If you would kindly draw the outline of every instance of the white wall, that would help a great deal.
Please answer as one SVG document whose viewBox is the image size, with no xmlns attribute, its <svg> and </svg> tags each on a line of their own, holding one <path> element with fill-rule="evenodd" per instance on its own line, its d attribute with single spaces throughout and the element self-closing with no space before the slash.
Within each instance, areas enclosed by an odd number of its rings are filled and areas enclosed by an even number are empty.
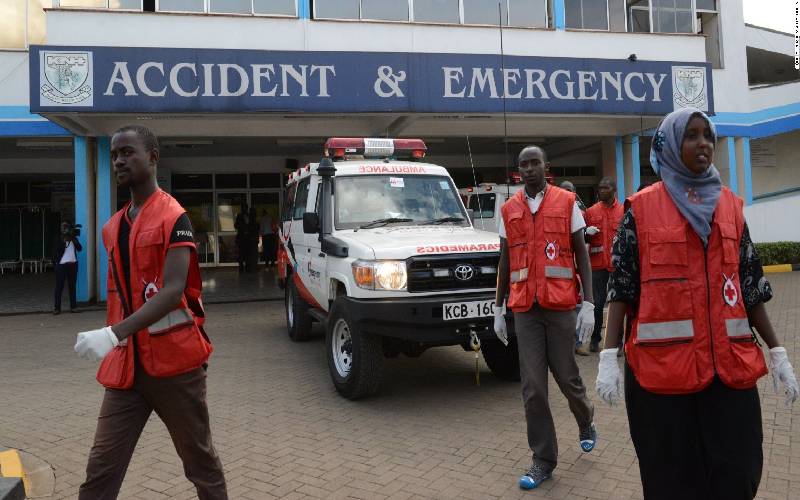
<svg viewBox="0 0 800 500">
<path fill-rule="evenodd" d="M 220 16 L 54 10 L 47 13 L 47 35 L 49 45 L 135 46 L 314 51 L 426 52 L 500 54 L 499 31 L 495 28 L 394 23 L 331 21 Z M 538 29 L 505 28 L 504 33 L 504 50 L 507 55 L 525 55 L 622 59 L 634 52 L 643 60 L 705 61 L 704 41 L 702 37 L 691 35 L 658 35 L 600 32 L 557 31 Z M 668 55 L 663 51 L 666 44 L 669 48 Z"/>
<path fill-rule="evenodd" d="M 28 106 L 29 100 L 29 90 L 28 53 L 21 51 L 0 51 L 0 106 Z"/>
<path fill-rule="evenodd" d="M 793 195 L 754 203 L 744 209 L 745 215 L 752 239 L 756 242 L 789 241 L 800 241 L 800 225 L 797 220 L 797 215 L 800 211 L 800 194 Z"/>
<path fill-rule="evenodd" d="M 749 112 L 748 97 L 748 85 L 745 41 L 745 28 L 742 4 L 740 0 L 717 2 L 721 9 L 720 15 L 723 58 L 723 68 L 713 70 L 713 77 L 715 108 L 716 112 Z"/>
</svg>

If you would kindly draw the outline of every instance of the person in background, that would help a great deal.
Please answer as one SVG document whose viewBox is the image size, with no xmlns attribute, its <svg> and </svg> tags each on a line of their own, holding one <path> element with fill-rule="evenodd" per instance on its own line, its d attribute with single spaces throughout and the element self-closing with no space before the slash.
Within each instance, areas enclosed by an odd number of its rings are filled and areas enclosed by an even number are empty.
<svg viewBox="0 0 800 500">
<path fill-rule="evenodd" d="M 258 258 L 259 231 L 259 223 L 256 207 L 250 207 L 248 214 L 246 230 L 246 247 L 247 251 L 246 268 L 247 272 L 252 273 L 257 271 L 259 256 Z"/>
<path fill-rule="evenodd" d="M 518 156 L 518 168 L 525 186 L 502 206 L 499 229 L 501 247 L 494 314 L 494 330 L 499 340 L 508 346 L 507 326 L 505 320 L 506 306 L 514 312 L 514 316 L 529 447 L 533 454 L 531 467 L 519 479 L 519 488 L 535 489 L 551 477 L 558 460 L 557 438 L 548 396 L 548 378 L 551 371 L 578 424 L 578 441 L 583 452 L 590 452 L 595 446 L 597 435 L 593 421 L 594 407 L 587 396 L 574 355 L 574 333 L 577 326 L 586 340 L 591 333 L 594 319 L 591 290 L 587 287 L 580 312 L 576 314 L 578 296 L 575 277 L 576 265 L 583 282 L 591 283 L 591 269 L 583 231 L 585 224 L 573 193 L 547 183 L 546 176 L 549 166 L 545 151 L 537 146 L 528 146 Z"/>
<path fill-rule="evenodd" d="M 569 181 L 563 181 L 560 185 L 561 188 L 576 194 L 576 203 L 582 214 L 585 218 L 586 207 L 581 200 L 579 195 L 577 195 L 575 185 Z M 580 313 L 583 294 L 583 287 L 580 278 L 579 273 L 576 273 L 576 277 L 578 290 L 578 299 L 576 312 Z M 584 351 L 581 348 L 582 343 L 580 339 L 580 331 L 576 326 L 575 339 L 575 353 L 583 355 Z M 588 355 L 588 351 L 587 353 L 584 355 Z"/>
<path fill-rule="evenodd" d="M 276 260 L 275 249 L 276 240 L 275 236 L 273 220 L 266 208 L 261 215 L 259 232 L 261 237 L 263 258 L 266 265 L 268 267 L 272 266 Z"/>
<path fill-rule="evenodd" d="M 61 223 L 60 234 L 56 239 L 53 251 L 53 261 L 56 278 L 53 315 L 58 315 L 61 311 L 61 303 L 65 281 L 68 287 L 70 306 L 70 312 L 74 313 L 76 309 L 76 292 L 77 270 L 78 265 L 77 258 L 77 252 L 81 251 L 82 247 L 75 233 L 75 229 L 70 222 L 65 221 Z"/>
<path fill-rule="evenodd" d="M 236 216 L 234 226 L 236 233 L 235 241 L 236 241 L 237 256 L 238 268 L 240 273 L 244 272 L 247 259 L 247 234 L 249 222 L 248 209 L 247 204 L 242 203 L 240 211 Z"/>
<path fill-rule="evenodd" d="M 630 197 L 625 203 L 626 210 L 613 243 L 612 261 L 614 266 L 608 285 L 609 312 L 605 348 L 600 354 L 596 388 L 599 395 L 611 405 L 619 399 L 620 379 L 617 351 L 626 313 L 630 327 L 625 339 L 625 399 L 631 437 L 638 457 L 645 500 L 750 500 L 756 496 L 762 473 L 762 415 L 756 382 L 769 371 L 753 327 L 768 346 L 774 389 L 783 384 L 787 406 L 797 400 L 799 388 L 793 368 L 763 305 L 773 296 L 745 222 L 742 200 L 724 186 L 712 161 L 717 137 L 714 125 L 704 113 L 692 107 L 671 112 L 658 127 L 652 141 L 651 165 L 662 180 Z"/>
<path fill-rule="evenodd" d="M 599 346 L 602 339 L 603 316 L 609 276 L 613 269 L 611 258 L 612 241 L 623 214 L 623 206 L 617 199 L 615 181 L 609 177 L 604 177 L 599 183 L 597 188 L 599 201 L 590 207 L 586 212 L 586 238 L 589 245 L 589 253 L 592 266 L 593 292 L 595 299 L 595 324 L 589 347 L 589 352 L 599 352 Z M 579 353 L 583 355 L 588 354 L 583 346 Z"/>
</svg>

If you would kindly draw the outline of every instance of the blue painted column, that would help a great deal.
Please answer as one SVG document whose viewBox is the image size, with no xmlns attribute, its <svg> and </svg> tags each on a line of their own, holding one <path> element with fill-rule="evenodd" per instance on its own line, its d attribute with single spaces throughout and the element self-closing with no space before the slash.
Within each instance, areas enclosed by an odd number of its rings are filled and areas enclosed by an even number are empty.
<svg viewBox="0 0 800 500">
<path fill-rule="evenodd" d="M 622 202 L 626 198 L 625 191 L 625 178 L 624 167 L 623 144 L 622 136 L 617 136 L 615 139 L 615 149 L 616 171 L 617 193 L 618 200 Z"/>
<path fill-rule="evenodd" d="M 297 11 L 299 19 L 311 19 L 311 0 L 297 0 Z"/>
<path fill-rule="evenodd" d="M 76 291 L 76 297 L 79 302 L 87 302 L 90 298 L 90 275 L 89 256 L 93 257 L 91 242 L 94 236 L 90 222 L 90 203 L 88 203 L 92 198 L 89 193 L 91 177 L 88 137 L 75 136 L 74 141 L 74 177 L 75 199 L 75 223 L 83 226 L 80 239 L 83 247 L 82 251 L 77 253 L 78 269 Z"/>
<path fill-rule="evenodd" d="M 752 178 L 751 153 L 750 150 L 750 137 L 742 137 L 742 155 L 743 167 L 744 197 L 745 205 L 752 205 L 753 201 Z"/>
<path fill-rule="evenodd" d="M 639 151 L 639 137 L 635 135 L 630 136 L 631 144 L 632 175 L 631 194 L 635 193 L 639 188 L 641 184 L 640 149 Z"/>
<path fill-rule="evenodd" d="M 112 205 L 113 201 L 112 190 L 114 185 L 112 181 L 110 155 L 110 138 L 100 136 L 97 140 L 97 175 L 96 198 L 97 202 L 96 211 L 97 270 L 97 280 L 98 300 L 104 301 L 107 297 L 107 254 L 102 237 L 102 227 L 111 217 L 113 209 Z"/>
<path fill-rule="evenodd" d="M 565 16 L 565 0 L 553 0 L 553 18 L 554 26 L 556 30 L 565 30 L 566 25 Z"/>
<path fill-rule="evenodd" d="M 734 137 L 726 137 L 728 158 L 729 176 L 729 187 L 734 194 L 738 194 L 739 188 L 736 156 L 735 141 Z"/>
</svg>

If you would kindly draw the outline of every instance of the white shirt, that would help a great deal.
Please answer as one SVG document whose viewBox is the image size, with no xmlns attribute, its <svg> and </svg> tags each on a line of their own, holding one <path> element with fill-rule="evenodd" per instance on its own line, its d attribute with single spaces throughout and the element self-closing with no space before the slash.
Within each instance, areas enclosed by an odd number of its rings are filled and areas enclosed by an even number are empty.
<svg viewBox="0 0 800 500">
<path fill-rule="evenodd" d="M 582 214 L 576 199 L 575 205 L 573 207 L 571 219 L 571 233 L 574 233 L 586 227 L 585 221 Z M 524 191 L 527 202 L 532 214 L 535 214 L 538 210 L 542 202 L 545 190 L 542 190 L 532 198 Z M 500 238 L 507 238 L 503 217 L 500 215 L 498 223 L 498 230 Z"/>
<path fill-rule="evenodd" d="M 60 264 L 73 263 L 77 261 L 76 257 L 75 248 L 72 242 L 68 242 L 63 255 L 59 263 Z"/>
</svg>

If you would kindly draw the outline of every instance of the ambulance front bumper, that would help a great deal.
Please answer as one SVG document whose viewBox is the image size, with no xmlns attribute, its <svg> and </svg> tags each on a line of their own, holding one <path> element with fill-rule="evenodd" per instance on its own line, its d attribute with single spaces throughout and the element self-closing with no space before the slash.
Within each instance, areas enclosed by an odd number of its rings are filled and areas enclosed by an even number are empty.
<svg viewBox="0 0 800 500">
<path fill-rule="evenodd" d="M 426 345 L 451 345 L 462 344 L 469 340 L 472 330 L 482 339 L 496 338 L 493 329 L 494 316 L 476 318 L 444 320 L 444 305 L 459 302 L 494 300 L 494 292 L 476 294 L 380 299 L 363 299 L 347 298 L 348 308 L 352 321 L 365 333 L 390 337 L 411 341 Z M 507 314 L 507 321 L 509 336 L 513 336 L 513 315 Z"/>
</svg>

